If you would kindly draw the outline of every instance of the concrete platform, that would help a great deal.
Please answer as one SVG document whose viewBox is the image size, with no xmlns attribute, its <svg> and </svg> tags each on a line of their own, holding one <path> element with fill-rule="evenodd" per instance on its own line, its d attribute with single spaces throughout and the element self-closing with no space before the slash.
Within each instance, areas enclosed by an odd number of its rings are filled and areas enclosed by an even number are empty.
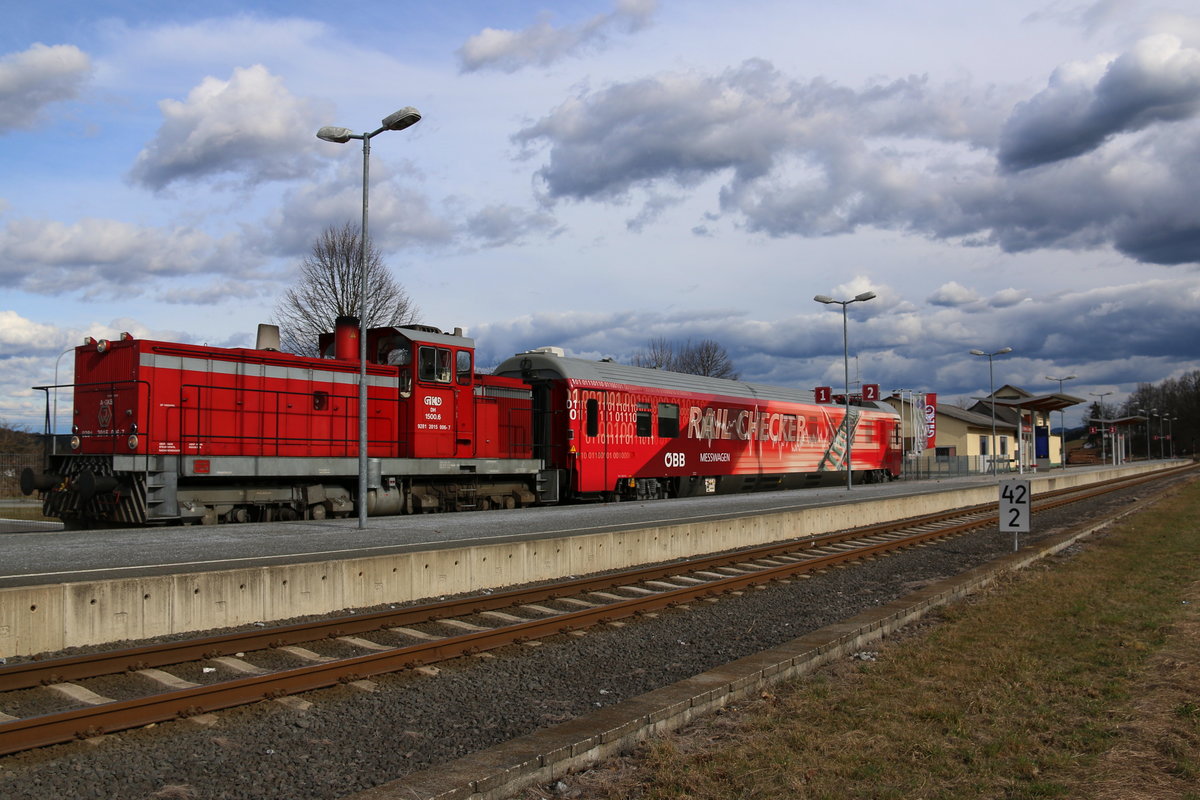
<svg viewBox="0 0 1200 800">
<path fill-rule="evenodd" d="M 508 586 L 663 561 L 918 515 L 996 500 L 996 478 L 976 476 L 968 478 L 722 497 L 465 514 L 376 518 L 360 531 L 356 520 L 17 534 L 0 536 L 0 657 L 59 650 L 70 647 L 245 625 Z M 1148 462 L 1119 467 L 1075 468 L 1028 476 L 1036 493 L 1174 466 L 1175 462 Z"/>
</svg>

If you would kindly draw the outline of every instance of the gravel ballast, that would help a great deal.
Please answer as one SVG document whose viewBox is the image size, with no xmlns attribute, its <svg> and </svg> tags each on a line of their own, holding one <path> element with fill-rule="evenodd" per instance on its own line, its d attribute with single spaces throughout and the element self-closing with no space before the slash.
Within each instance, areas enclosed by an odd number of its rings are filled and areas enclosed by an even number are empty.
<svg viewBox="0 0 1200 800">
<path fill-rule="evenodd" d="M 601 627 L 581 637 L 559 635 L 536 646 L 512 646 L 487 657 L 466 658 L 443 664 L 436 675 L 403 674 L 377 678 L 378 691 L 369 693 L 346 687 L 304 695 L 313 707 L 303 712 L 272 701 L 218 713 L 214 727 L 178 721 L 0 759 L 0 796 L 7 798 L 195 798 L 337 798 L 576 717 L 795 638 L 985 562 L 1012 549 L 1011 535 L 985 530 L 814 577 L 664 613 L 619 627 Z M 1134 488 L 1083 504 L 1036 514 L 1034 539 L 1136 499 L 1148 489 Z"/>
</svg>

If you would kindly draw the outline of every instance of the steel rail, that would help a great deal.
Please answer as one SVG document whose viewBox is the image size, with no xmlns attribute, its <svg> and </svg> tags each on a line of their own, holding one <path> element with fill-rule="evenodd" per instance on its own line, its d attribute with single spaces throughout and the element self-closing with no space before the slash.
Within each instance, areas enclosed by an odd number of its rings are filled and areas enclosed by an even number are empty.
<svg viewBox="0 0 1200 800">
<path fill-rule="evenodd" d="M 972 513 L 970 519 L 958 524 L 808 558 L 798 551 L 835 543 L 833 536 L 806 540 L 782 547 L 755 548 L 724 556 L 725 561 L 741 564 L 768 557 L 762 551 L 798 553 L 802 560 L 776 566 L 762 567 L 755 565 L 740 574 L 575 611 L 403 647 L 208 685 L 161 692 L 145 697 L 9 721 L 0 723 L 0 755 L 213 711 L 237 705 L 299 693 L 547 636 L 577 630 L 654 610 L 826 568 L 955 535 L 996 522 L 997 515 Z M 486 608 L 515 605 L 510 597 L 494 595 L 469 601 L 434 604 L 433 608 L 464 606 L 478 610 L 480 600 Z M 1113 487 L 1076 493 L 1075 499 L 1061 497 L 1037 505 L 1042 509 L 1113 491 Z M 563 591 L 564 585 L 555 585 L 547 597 L 586 592 L 588 588 Z M 609 577 L 609 583 L 629 584 L 639 582 L 628 573 Z M 651 569 L 658 578 L 665 571 L 678 576 L 681 564 Z M 854 532 L 858 538 L 880 535 L 879 525 Z M 430 621 L 430 606 L 405 610 L 426 612 L 420 621 Z M 907 526 L 930 524 L 926 519 L 908 520 Z M 568 582 L 574 586 L 593 584 L 593 579 Z"/>
<path fill-rule="evenodd" d="M 700 584 L 563 613 L 546 619 L 537 619 L 358 656 L 212 684 L 0 723 L 0 754 L 84 738 L 322 688 L 548 636 L 581 629 L 800 574 L 945 537 L 988 524 L 988 520 L 977 519 L 946 529 L 940 529 L 773 567 L 766 567 Z"/>
<path fill-rule="evenodd" d="M 574 594 L 670 576 L 681 569 L 704 570 L 807 548 L 816 548 L 848 540 L 887 533 L 921 524 L 932 524 L 994 509 L 995 502 L 934 514 L 753 547 L 705 557 L 550 584 L 377 612 L 135 647 L 43 661 L 35 660 L 0 666 L 0 692 L 102 676 L 257 650 L 344 636 L 543 601 Z M 1171 474 L 1176 470 L 1145 476 L 1137 476 L 1105 485 L 1103 490 L 1090 489 L 1086 497 Z M 1077 487 L 1041 493 L 1034 498 L 1036 507 L 1043 507 L 1046 498 L 1081 495 Z"/>
</svg>

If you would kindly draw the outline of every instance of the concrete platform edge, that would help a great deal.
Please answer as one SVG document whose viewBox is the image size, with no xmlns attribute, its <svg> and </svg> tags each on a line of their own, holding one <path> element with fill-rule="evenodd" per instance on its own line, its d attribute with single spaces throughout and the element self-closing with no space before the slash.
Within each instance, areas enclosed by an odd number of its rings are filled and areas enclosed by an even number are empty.
<svg viewBox="0 0 1200 800">
<path fill-rule="evenodd" d="M 5 588 L 0 590 L 0 657 L 31 655 L 87 645 L 144 640 L 166 635 L 274 623 L 283 620 L 524 584 L 672 560 L 745 546 L 751 546 L 995 501 L 996 487 L 990 485 L 876 499 L 849 498 L 850 502 L 775 513 L 670 524 L 572 536 L 465 545 L 322 562 L 278 565 Z M 1160 468 L 1152 465 L 1130 465 L 1120 468 L 1029 476 L 1034 493 L 1085 484 Z"/>
</svg>

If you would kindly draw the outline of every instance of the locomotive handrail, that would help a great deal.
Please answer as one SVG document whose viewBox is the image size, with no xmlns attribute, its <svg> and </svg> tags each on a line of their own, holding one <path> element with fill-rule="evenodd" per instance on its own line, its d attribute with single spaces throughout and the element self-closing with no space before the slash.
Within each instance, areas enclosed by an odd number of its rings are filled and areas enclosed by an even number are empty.
<svg viewBox="0 0 1200 800">
<path fill-rule="evenodd" d="M 111 394 L 127 385 L 134 388 L 142 386 L 146 388 L 147 407 L 151 407 L 153 396 L 153 385 L 147 379 L 124 379 L 115 381 L 101 381 L 82 383 L 51 384 L 31 387 L 35 390 L 43 390 L 46 396 L 46 432 L 53 442 L 55 447 L 49 455 L 57 455 L 57 434 L 53 431 L 52 424 L 57 424 L 57 420 L 50 421 L 50 399 L 49 390 L 67 388 L 71 389 L 76 393 L 83 389 L 107 388 Z M 91 434 L 95 438 L 106 438 L 114 445 L 119 436 L 134 434 L 146 437 L 149 441 L 152 428 L 151 419 L 148 414 L 143 420 L 136 421 L 137 429 L 119 433 L 111 429 L 106 434 Z M 130 454 L 135 456 L 140 455 L 145 457 L 145 472 L 149 472 L 149 452 L 140 454 L 136 453 Z M 76 431 L 78 424 L 72 422 L 72 434 Z"/>
<path fill-rule="evenodd" d="M 278 406 L 282 397 L 301 397 L 311 401 L 315 392 L 246 387 L 224 387 L 184 382 L 180 386 L 181 392 L 180 405 L 177 409 L 180 415 L 180 439 L 181 451 L 186 443 L 192 442 L 197 446 L 193 452 L 199 453 L 204 442 L 245 443 L 258 443 L 260 456 L 266 456 L 268 448 L 273 447 L 276 456 L 283 447 L 308 444 L 324 445 L 357 444 L 357 437 L 336 437 L 318 438 L 309 433 L 302 436 L 280 435 L 279 418 L 288 412 Z M 257 411 L 248 412 L 243 409 L 242 413 L 257 413 L 260 417 L 260 431 L 264 426 L 261 420 L 269 415 L 274 421 L 275 435 L 204 433 L 203 412 L 213 413 L 211 392 L 224 391 L 246 394 L 271 395 L 274 400 L 273 409 L 264 403 Z M 346 407 L 334 418 L 357 423 L 357 395 L 338 396 L 346 402 Z M 398 425 L 395 438 L 368 440 L 368 450 L 374 445 L 397 446 L 407 444 L 408 440 L 401 437 Z M 404 399 L 397 397 L 375 397 L 370 402 L 396 405 L 396 412 L 392 419 L 398 421 L 400 404 Z M 195 401 L 184 408 L 183 389 L 196 389 Z M 188 411 L 193 411 L 194 428 L 187 427 Z M 207 394 L 209 406 L 203 405 Z"/>
</svg>

